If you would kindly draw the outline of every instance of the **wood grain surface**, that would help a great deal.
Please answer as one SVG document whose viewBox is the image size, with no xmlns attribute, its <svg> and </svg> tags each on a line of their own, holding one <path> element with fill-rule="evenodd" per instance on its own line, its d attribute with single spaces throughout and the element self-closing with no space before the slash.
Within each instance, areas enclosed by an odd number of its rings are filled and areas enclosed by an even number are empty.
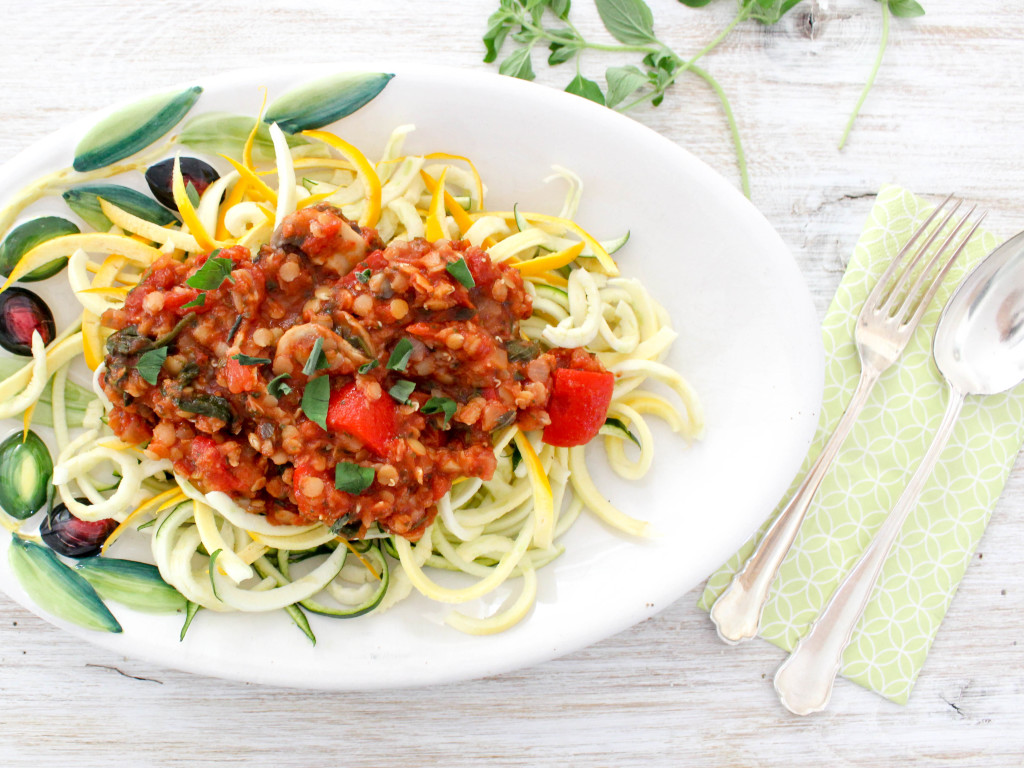
<svg viewBox="0 0 1024 768">
<path fill-rule="evenodd" d="M 1018 464 L 939 635 L 909 705 L 903 708 L 841 680 L 828 712 L 807 718 L 791 717 L 778 703 L 769 682 L 782 653 L 762 641 L 732 649 L 720 644 L 692 591 L 654 618 L 590 648 L 539 666 L 489 679 L 423 690 L 337 695 L 236 684 L 184 674 L 83 645 L 0 595 L 0 766 L 433 766 L 525 765 L 536 766 L 1010 766 L 1024 763 L 1024 475 Z M 835 147 L 870 67 L 881 32 L 881 7 L 872 0 L 804 1 L 776 27 L 742 23 L 704 63 L 731 97 L 749 160 L 753 200 L 789 246 L 823 315 L 880 184 L 894 181 L 926 196 L 956 192 L 990 211 L 988 228 L 1005 236 L 1024 228 L 1024 8 L 1004 0 L 959 3 L 922 0 L 928 15 L 915 21 L 894 20 L 883 66 L 845 150 Z M 4 0 L 0 12 L 5 33 L 0 52 L 0 162 L 71 120 L 136 93 L 255 64 L 332 61 L 425 61 L 483 70 L 481 36 L 497 0 L 360 2 L 48 0 L 25 4 Z M 696 78 L 683 78 L 658 109 L 641 109 L 633 116 L 693 152 L 732 181 L 738 178 L 727 127 L 714 95 Z M 682 53 L 693 53 L 727 24 L 737 5 L 723 0 L 696 11 L 671 0 L 651 0 L 658 36 Z M 589 0 L 575 0 L 572 14 L 584 34 L 609 41 Z M 537 58 L 535 66 L 541 83 L 563 88 L 572 75 L 569 64 L 552 71 Z M 594 78 L 622 57 L 595 53 L 583 59 L 583 72 Z"/>
</svg>

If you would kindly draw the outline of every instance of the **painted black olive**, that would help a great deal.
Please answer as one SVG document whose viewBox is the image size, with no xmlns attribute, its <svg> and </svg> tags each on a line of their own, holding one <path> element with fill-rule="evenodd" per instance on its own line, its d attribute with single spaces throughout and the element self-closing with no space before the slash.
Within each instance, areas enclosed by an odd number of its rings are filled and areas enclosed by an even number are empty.
<svg viewBox="0 0 1024 768">
<path fill-rule="evenodd" d="M 174 158 L 161 161 L 149 167 L 145 173 L 145 177 L 151 191 L 158 201 L 166 207 L 174 211 L 178 210 L 173 198 L 172 185 Z M 180 157 L 180 164 L 182 176 L 186 189 L 191 182 L 197 193 L 201 196 L 208 186 L 219 178 L 218 172 L 210 165 L 199 159 L 187 157 Z"/>
<path fill-rule="evenodd" d="M 26 356 L 31 355 L 31 343 L 33 331 L 39 332 L 45 344 L 49 344 L 57 332 L 52 312 L 39 296 L 29 290 L 18 287 L 9 287 L 0 297 L 0 346 L 14 354 Z"/>
<path fill-rule="evenodd" d="M 83 521 L 73 515 L 67 508 L 65 504 L 61 503 L 53 508 L 41 523 L 39 531 L 44 543 L 57 553 L 72 558 L 83 558 L 98 555 L 103 544 L 117 526 L 117 521 L 109 518 L 96 521 Z M 87 499 L 76 499 L 85 504 L 89 503 Z"/>
</svg>

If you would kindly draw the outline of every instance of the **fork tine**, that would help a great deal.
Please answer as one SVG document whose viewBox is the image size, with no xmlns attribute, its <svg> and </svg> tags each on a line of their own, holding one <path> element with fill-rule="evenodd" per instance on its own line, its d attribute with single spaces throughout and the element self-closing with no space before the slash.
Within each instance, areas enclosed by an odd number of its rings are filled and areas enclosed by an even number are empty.
<svg viewBox="0 0 1024 768">
<path fill-rule="evenodd" d="M 914 295 L 919 287 L 919 283 L 915 283 L 914 288 L 903 294 L 899 307 L 894 311 L 893 307 L 903 290 L 910 281 L 915 269 L 960 207 L 962 201 L 958 200 L 954 206 L 930 232 L 926 240 L 918 249 L 900 276 L 895 282 L 879 310 L 893 316 L 902 310 Z M 922 271 L 919 280 L 929 272 L 935 260 L 926 269 Z"/>
<path fill-rule="evenodd" d="M 919 323 L 928 306 L 953 265 L 986 217 L 987 212 L 982 212 L 943 266 L 924 294 L 910 319 L 905 322 L 912 328 Z M 943 250 L 974 210 L 973 206 L 961 223 L 943 245 Z"/>
<path fill-rule="evenodd" d="M 941 279 L 941 271 L 938 276 L 932 277 L 932 271 L 956 238 L 967 224 L 970 217 L 977 208 L 973 205 L 960 220 L 938 248 L 927 264 L 919 273 L 912 286 L 907 292 L 902 304 L 894 314 L 906 314 L 910 311 L 912 301 L 919 293 L 927 280 Z"/>
<path fill-rule="evenodd" d="M 889 281 L 893 276 L 904 258 L 917 240 L 927 229 L 953 197 L 950 193 L 934 210 L 925 221 L 911 236 L 891 262 L 888 267 L 879 279 L 865 301 L 864 307 L 877 307 L 881 297 Z"/>
</svg>

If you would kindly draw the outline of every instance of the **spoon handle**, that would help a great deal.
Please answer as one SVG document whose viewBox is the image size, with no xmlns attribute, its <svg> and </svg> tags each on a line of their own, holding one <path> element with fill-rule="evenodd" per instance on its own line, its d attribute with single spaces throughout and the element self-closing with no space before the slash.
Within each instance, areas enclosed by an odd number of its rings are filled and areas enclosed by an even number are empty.
<svg viewBox="0 0 1024 768">
<path fill-rule="evenodd" d="M 949 438 L 964 403 L 964 395 L 950 385 L 950 398 L 941 423 L 918 468 L 876 535 L 853 568 L 833 593 L 825 608 L 791 654 L 775 673 L 774 685 L 783 705 L 795 714 L 804 715 L 824 709 L 830 698 L 834 681 L 842 662 L 842 655 L 867 604 L 889 553 L 906 519 L 915 507 L 919 496 Z"/>
<path fill-rule="evenodd" d="M 877 369 L 867 367 L 862 370 L 857 387 L 843 415 L 823 449 L 790 500 L 773 522 L 751 556 L 711 608 L 710 616 L 722 641 L 731 645 L 753 638 L 757 633 L 762 613 L 773 581 L 784 559 L 792 546 L 802 522 L 822 482 L 852 426 L 855 422 L 879 376 Z"/>
</svg>

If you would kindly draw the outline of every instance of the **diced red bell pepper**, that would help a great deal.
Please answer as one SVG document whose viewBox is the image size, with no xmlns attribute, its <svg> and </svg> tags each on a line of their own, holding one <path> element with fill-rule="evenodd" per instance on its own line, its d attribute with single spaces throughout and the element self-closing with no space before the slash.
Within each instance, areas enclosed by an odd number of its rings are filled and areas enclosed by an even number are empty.
<svg viewBox="0 0 1024 768">
<path fill-rule="evenodd" d="M 205 435 L 198 435 L 191 442 L 188 458 L 194 468 L 196 474 L 204 480 L 210 489 L 228 492 L 237 490 L 235 480 L 225 459 L 218 449 L 216 441 Z"/>
<path fill-rule="evenodd" d="M 544 429 L 542 440 L 548 444 L 561 447 L 569 447 L 585 444 L 598 434 L 605 421 L 612 396 L 615 375 L 606 371 L 595 371 L 560 368 L 553 371 L 553 386 L 547 409 L 551 422 Z"/>
<path fill-rule="evenodd" d="M 396 436 L 396 402 L 385 394 L 372 402 L 353 382 L 331 393 L 326 421 L 328 428 L 333 432 L 346 432 L 357 438 L 367 447 L 380 456 L 384 456 L 390 443 Z"/>
<path fill-rule="evenodd" d="M 232 357 L 227 360 L 225 371 L 228 384 L 228 388 L 231 393 L 236 394 L 255 390 L 259 382 L 258 372 L 256 366 L 243 364 Z"/>
</svg>

